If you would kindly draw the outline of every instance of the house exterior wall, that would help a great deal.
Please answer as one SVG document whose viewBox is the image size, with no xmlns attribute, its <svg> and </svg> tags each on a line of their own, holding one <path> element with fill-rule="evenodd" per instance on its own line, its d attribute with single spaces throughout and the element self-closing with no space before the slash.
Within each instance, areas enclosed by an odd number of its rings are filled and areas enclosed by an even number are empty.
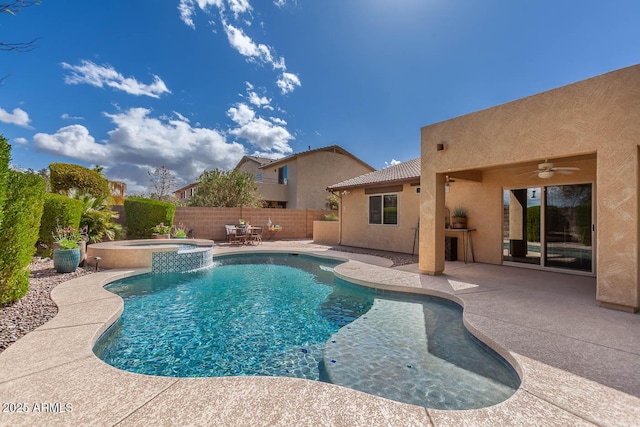
<svg viewBox="0 0 640 427">
<path fill-rule="evenodd" d="M 298 157 L 297 171 L 295 183 L 296 207 L 301 208 L 325 209 L 328 195 L 326 189 L 329 185 L 349 179 L 373 171 L 351 157 L 340 153 L 327 151 L 319 151 L 308 155 Z"/>
<path fill-rule="evenodd" d="M 341 210 L 340 214 L 341 234 L 341 245 L 360 247 L 404 253 L 414 253 L 413 243 L 419 216 L 420 196 L 416 192 L 416 187 L 409 184 L 403 184 L 401 192 L 398 192 L 398 225 L 369 224 L 369 196 L 374 194 L 365 194 L 365 188 L 350 189 L 347 194 L 341 195 Z M 415 248 L 415 253 L 418 253 L 418 242 L 416 239 Z"/>
<path fill-rule="evenodd" d="M 475 177 L 478 181 L 470 185 L 458 179 L 453 185 L 448 203 L 453 203 L 455 198 L 468 196 L 465 203 L 470 212 L 470 226 L 479 228 L 474 237 L 476 258 L 485 262 L 500 263 L 501 244 L 496 244 L 501 234 L 501 218 L 502 188 L 518 185 L 520 178 L 513 174 L 515 166 L 523 170 L 547 159 L 563 166 L 574 157 L 592 162 L 581 173 L 568 176 L 570 182 L 594 182 L 596 241 L 597 300 L 603 305 L 628 310 L 638 310 L 640 292 L 638 243 L 640 232 L 638 221 L 639 199 L 640 89 L 640 64 L 587 80 L 488 109 L 421 128 L 421 225 L 424 232 L 420 241 L 420 270 L 430 274 L 438 274 L 444 270 L 444 241 L 445 175 Z M 559 181 L 555 176 L 541 185 L 552 185 Z M 437 151 L 437 144 L 445 143 L 445 150 Z"/>
</svg>

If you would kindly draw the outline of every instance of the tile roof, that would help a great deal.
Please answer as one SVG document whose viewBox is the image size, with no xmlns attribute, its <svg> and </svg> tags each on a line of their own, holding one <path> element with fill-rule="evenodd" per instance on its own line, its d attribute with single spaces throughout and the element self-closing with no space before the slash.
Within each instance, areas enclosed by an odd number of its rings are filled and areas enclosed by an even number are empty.
<svg viewBox="0 0 640 427">
<path fill-rule="evenodd" d="M 311 149 L 304 151 L 292 154 L 288 156 L 277 159 L 270 159 L 271 163 L 277 164 L 288 161 L 295 158 L 315 153 L 322 151 L 335 152 L 345 155 L 349 156 L 369 169 L 374 170 L 374 168 L 351 153 L 343 148 L 337 145 L 332 145 L 328 146 L 322 147 L 315 149 Z M 264 167 L 265 165 L 260 166 Z"/>
<path fill-rule="evenodd" d="M 376 184 L 394 182 L 420 180 L 421 164 L 420 158 L 416 158 L 384 169 L 372 172 L 329 186 L 327 190 L 339 190 L 349 188 L 369 186 Z"/>
<path fill-rule="evenodd" d="M 246 156 L 246 157 L 259 163 L 262 165 L 270 163 L 278 159 L 269 158 L 253 156 Z"/>
</svg>

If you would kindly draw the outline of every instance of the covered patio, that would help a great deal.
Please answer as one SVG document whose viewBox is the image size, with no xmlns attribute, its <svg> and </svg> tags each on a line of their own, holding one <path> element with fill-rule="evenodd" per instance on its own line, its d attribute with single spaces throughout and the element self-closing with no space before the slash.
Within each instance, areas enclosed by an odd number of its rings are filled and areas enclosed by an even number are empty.
<svg viewBox="0 0 640 427">
<path fill-rule="evenodd" d="M 472 229 L 476 261 L 500 265 L 519 265 L 530 268 L 557 270 L 596 277 L 596 298 L 601 306 L 628 311 L 637 311 L 639 306 L 639 257 L 638 195 L 640 124 L 640 66 L 636 65 L 553 90 L 421 128 L 421 231 L 420 250 L 420 271 L 437 276 L 444 271 L 445 211 L 462 204 L 469 212 L 468 227 Z M 528 235 L 526 215 L 532 205 L 526 198 L 539 198 L 539 240 Z M 553 223 L 553 212 L 565 211 L 576 220 L 570 227 Z M 578 244 L 571 253 L 557 249 Z M 564 241 L 559 237 L 565 227 Z"/>
</svg>

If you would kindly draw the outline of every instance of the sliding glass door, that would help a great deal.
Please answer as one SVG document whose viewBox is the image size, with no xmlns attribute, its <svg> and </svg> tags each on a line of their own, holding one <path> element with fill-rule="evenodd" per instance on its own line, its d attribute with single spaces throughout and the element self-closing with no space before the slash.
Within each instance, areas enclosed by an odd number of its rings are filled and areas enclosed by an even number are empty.
<svg viewBox="0 0 640 427">
<path fill-rule="evenodd" d="M 532 188 L 505 190 L 504 197 L 503 260 L 540 265 L 541 259 L 540 221 L 541 203 L 541 187 Z"/>
<path fill-rule="evenodd" d="M 504 204 L 503 217 L 503 261 L 529 264 L 588 272 L 592 272 L 593 258 L 592 240 L 593 236 L 592 199 L 592 184 L 552 186 L 504 190 L 503 197 Z"/>
<path fill-rule="evenodd" d="M 590 184 L 576 185 L 550 186 L 546 188 L 545 219 L 545 266 L 556 267 L 592 272 L 592 189 Z"/>
</svg>

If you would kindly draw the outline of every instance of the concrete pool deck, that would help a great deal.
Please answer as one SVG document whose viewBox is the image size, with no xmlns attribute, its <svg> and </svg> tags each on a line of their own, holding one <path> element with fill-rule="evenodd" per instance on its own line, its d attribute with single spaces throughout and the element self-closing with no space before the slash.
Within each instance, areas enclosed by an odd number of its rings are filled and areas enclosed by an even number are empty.
<svg viewBox="0 0 640 427">
<path fill-rule="evenodd" d="M 479 410 L 459 411 L 436 410 L 400 403 L 326 383 L 288 378 L 260 377 L 202 378 L 155 377 L 123 372 L 100 361 L 91 351 L 94 342 L 123 311 L 122 299 L 102 289 L 106 283 L 133 274 L 134 270 L 103 271 L 59 284 L 51 293 L 60 310 L 56 317 L 0 353 L 0 425 L 107 425 L 252 425 L 420 426 L 479 425 L 637 425 L 640 418 L 640 316 L 601 308 L 596 305 L 594 278 L 480 264 L 447 263 L 445 275 L 435 277 L 418 274 L 415 264 L 392 269 L 390 260 L 374 256 L 334 251 L 319 245 L 280 242 L 251 247 L 215 248 L 214 253 L 274 250 L 307 252 L 352 260 L 335 268 L 338 274 L 358 283 L 375 283 L 377 287 L 442 295 L 463 303 L 465 324 L 477 336 L 513 362 L 523 381 L 516 393 L 503 403 Z"/>
</svg>

